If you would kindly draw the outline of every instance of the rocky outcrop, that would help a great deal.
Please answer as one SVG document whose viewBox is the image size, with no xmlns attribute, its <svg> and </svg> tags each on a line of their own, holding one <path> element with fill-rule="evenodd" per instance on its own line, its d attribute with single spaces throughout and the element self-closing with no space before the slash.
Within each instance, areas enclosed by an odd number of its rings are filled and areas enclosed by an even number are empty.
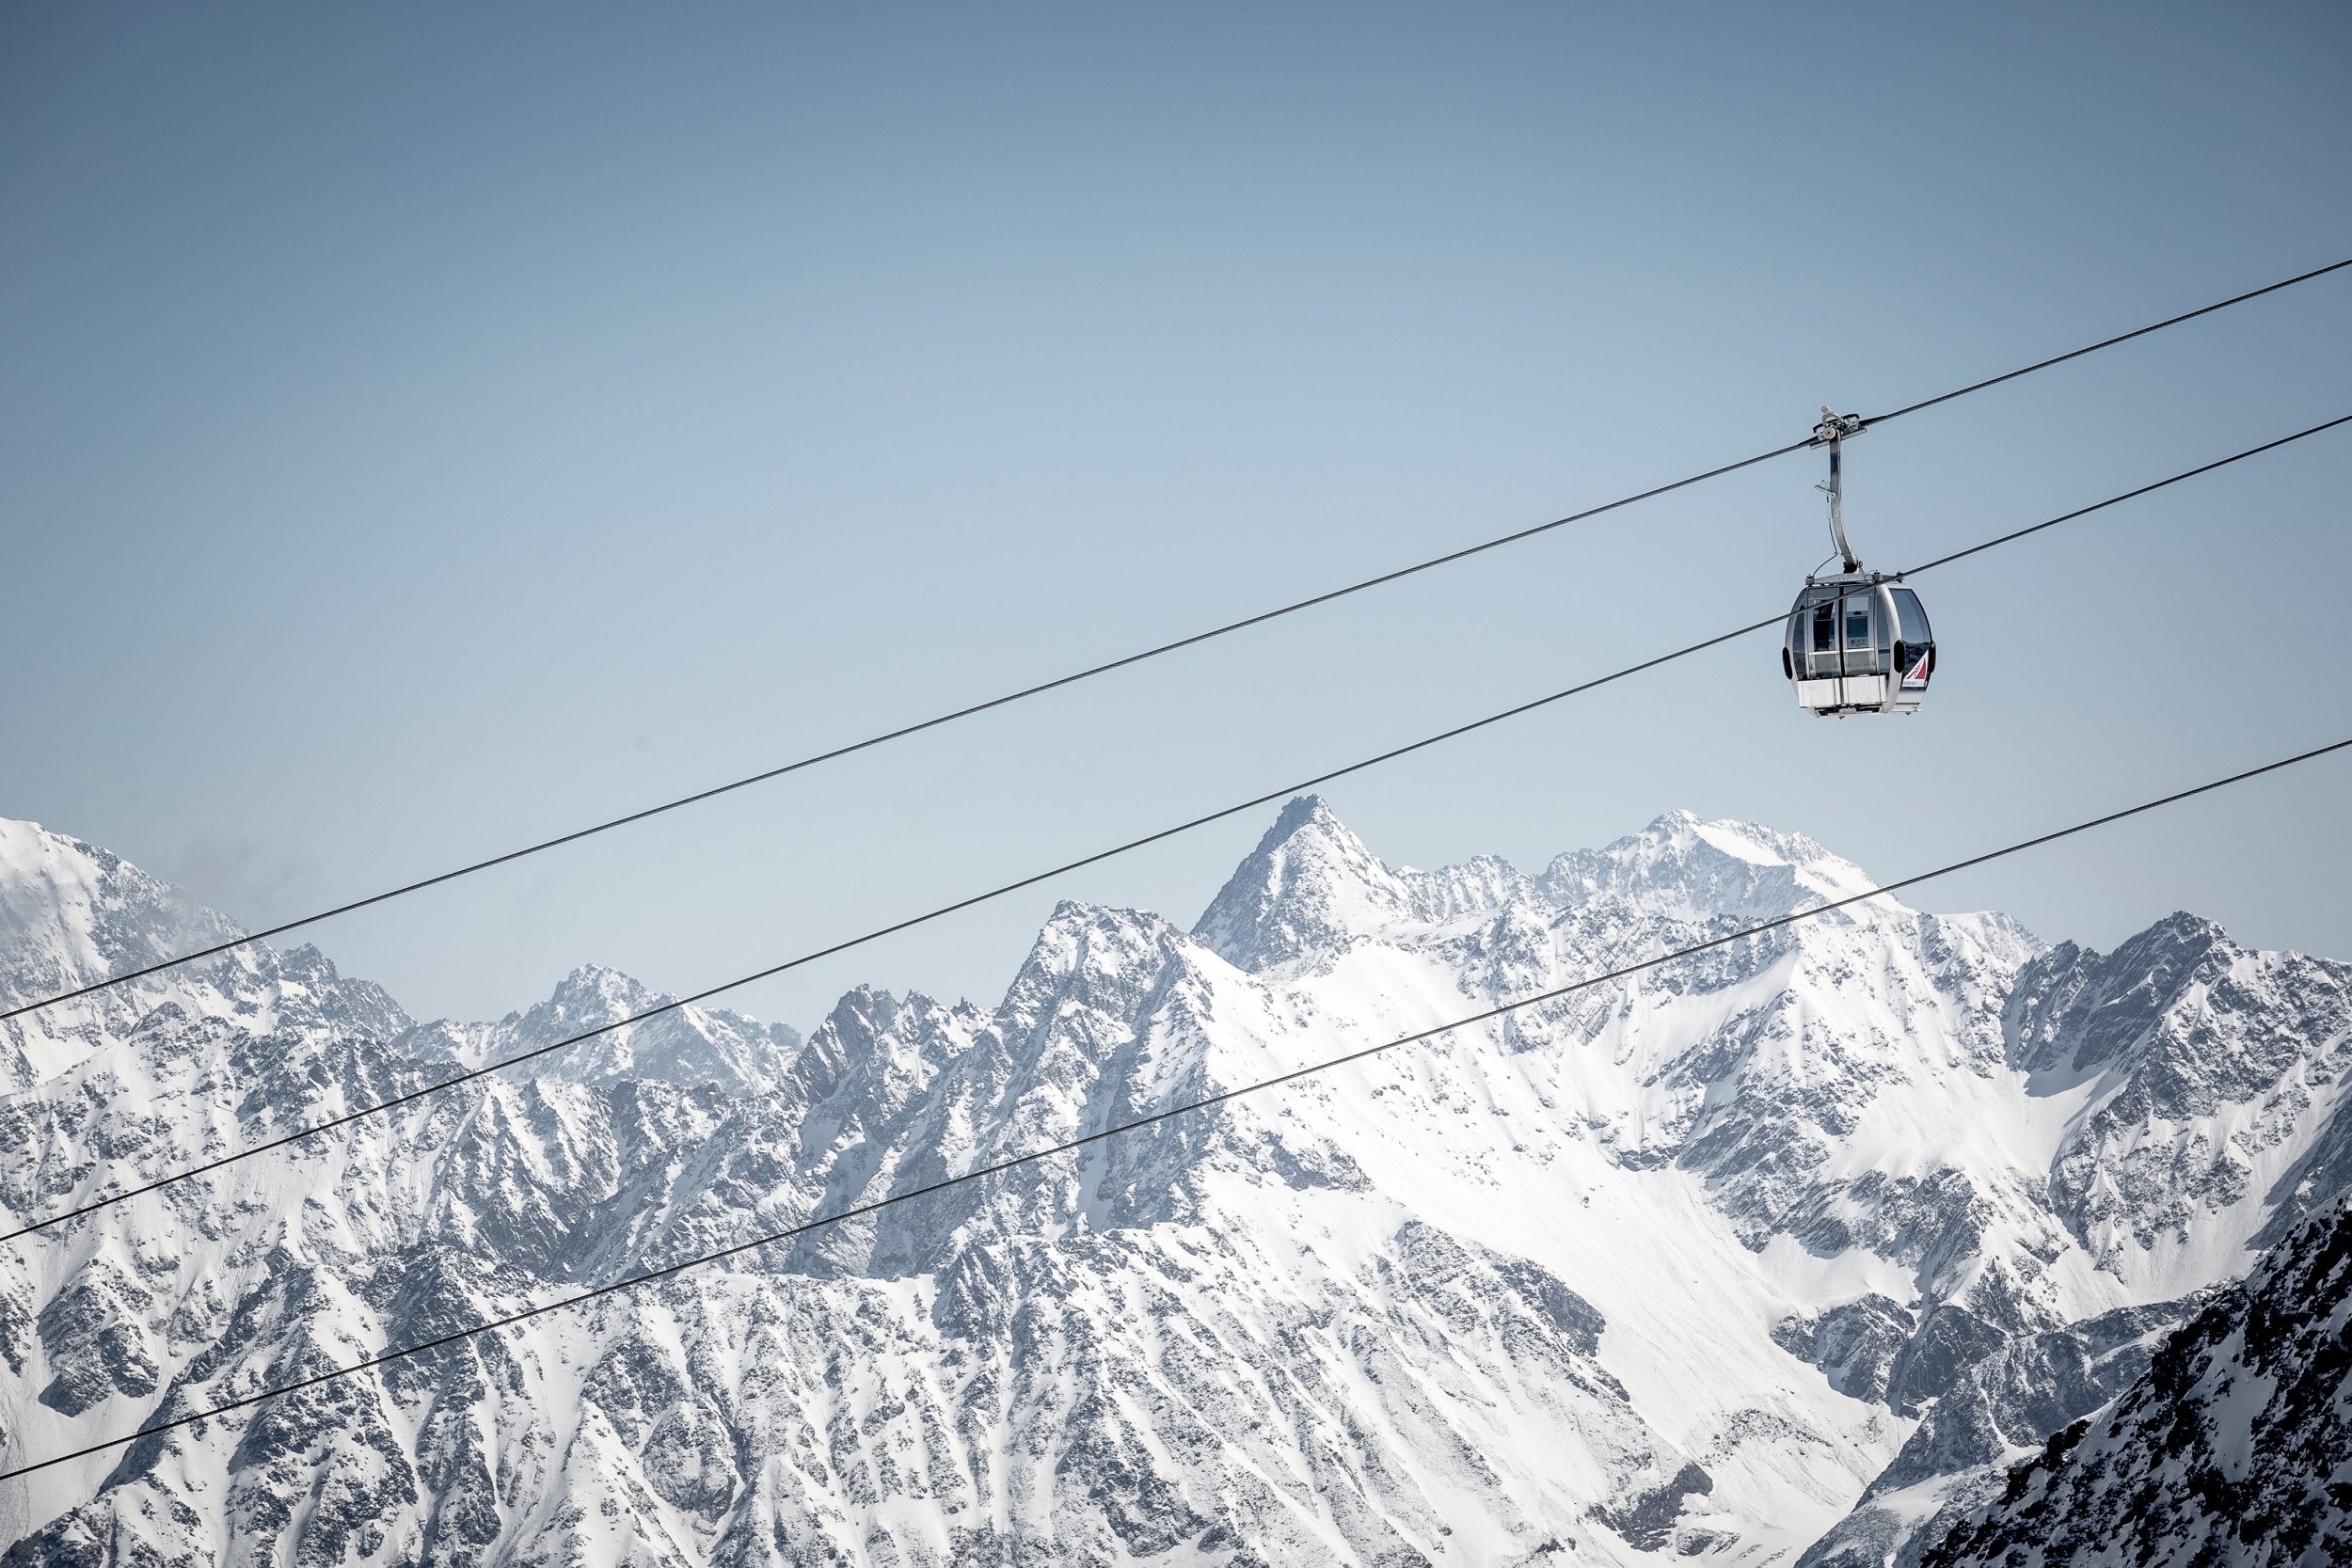
<svg viewBox="0 0 2352 1568">
<path fill-rule="evenodd" d="M 2243 1284 L 2221 1294 L 2157 1349 L 2144 1372 L 2111 1403 L 2051 1434 L 2038 1455 L 2008 1470 L 1996 1498 L 1964 1514 L 1922 1556 L 1923 1568 L 2042 1568 L 2042 1564 L 2277 1564 L 2352 1561 L 2352 1210 L 2341 1207 L 2282 1240 Z"/>
</svg>

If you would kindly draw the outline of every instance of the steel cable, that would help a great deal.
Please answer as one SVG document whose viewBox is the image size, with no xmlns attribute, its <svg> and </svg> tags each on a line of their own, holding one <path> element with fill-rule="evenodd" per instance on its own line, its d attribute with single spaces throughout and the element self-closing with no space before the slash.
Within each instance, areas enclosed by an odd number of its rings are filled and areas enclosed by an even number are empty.
<svg viewBox="0 0 2352 1568">
<path fill-rule="evenodd" d="M 1634 494 L 1097 665 L 671 800 L 153 963 L 0 1011 L 2 1022 L 446 883 L 1009 705 L 1518 542 L 1819 444 L 1809 437 Z M 2352 266 L 2347 259 L 1864 420 L 1866 429 Z"/>
<path fill-rule="evenodd" d="M 0 1243 L 12 1241 L 316 1136 L 585 1041 L 689 1006 L 759 981 L 1307 790 L 1786 622 L 1786 610 L 1719 635 L 1269 792 L 725 982 L 285 1134 L 225 1156 L 1 1233 Z M 1898 578 L 1909 578 L 2352 421 L 2349 414 L 2128 491 L 1909 569 Z"/>
</svg>

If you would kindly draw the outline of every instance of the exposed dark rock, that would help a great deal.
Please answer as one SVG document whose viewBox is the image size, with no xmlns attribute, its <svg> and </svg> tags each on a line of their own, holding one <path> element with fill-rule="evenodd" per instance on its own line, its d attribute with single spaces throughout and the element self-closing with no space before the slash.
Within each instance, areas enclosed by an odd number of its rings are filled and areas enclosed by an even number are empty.
<svg viewBox="0 0 2352 1568">
<path fill-rule="evenodd" d="M 2041 1568 L 2045 1564 L 2276 1564 L 2352 1561 L 2352 1487 L 2342 1480 L 2352 1461 L 2352 1211 L 2341 1208 L 2289 1237 L 2240 1285 L 2219 1296 L 2157 1348 L 2145 1371 L 2112 1403 L 2052 1434 L 2038 1457 L 2010 1470 L 1997 1497 L 1951 1525 L 1923 1557 L 1925 1568 L 1964 1568 L 1976 1564 Z"/>
<path fill-rule="evenodd" d="M 1594 1508 L 1591 1516 L 1617 1533 L 1639 1551 L 1658 1551 L 1666 1547 L 1687 1497 L 1711 1494 L 1714 1481 L 1695 1464 L 1685 1464 L 1665 1484 L 1634 1497 L 1616 1508 Z"/>
<path fill-rule="evenodd" d="M 2032 1444 L 2114 1398 L 2146 1369 L 2157 1338 L 2201 1308 L 2202 1295 L 2177 1302 L 2121 1309 L 2059 1329 L 2005 1338 L 1995 1349 L 1968 1367 L 1965 1375 L 1932 1405 L 1894 1462 L 1872 1483 L 1865 1498 L 1992 1463 L 2019 1447 Z"/>
<path fill-rule="evenodd" d="M 151 1303 L 151 1295 L 103 1262 L 93 1262 L 42 1309 L 38 1321 L 39 1336 L 55 1376 L 39 1394 L 40 1402 L 69 1416 L 78 1415 L 118 1392 L 142 1398 L 156 1389 L 159 1370 L 139 1316 Z"/>
<path fill-rule="evenodd" d="M 1815 1316 L 1799 1315 L 1783 1321 L 1773 1331 L 1774 1340 L 1799 1358 L 1824 1370 L 1832 1386 L 1851 1398 L 1873 1403 L 1887 1400 L 1895 1360 L 1915 1330 L 1912 1315 L 1901 1305 L 1881 1295 L 1869 1294 Z"/>
<path fill-rule="evenodd" d="M 1960 1307 L 1948 1303 L 1931 1311 L 1917 1332 L 1896 1357 L 1889 1372 L 1888 1402 L 1899 1414 L 1915 1415 L 1957 1386 L 1970 1369 L 2003 1348 L 2010 1338 L 2004 1331 Z"/>
</svg>

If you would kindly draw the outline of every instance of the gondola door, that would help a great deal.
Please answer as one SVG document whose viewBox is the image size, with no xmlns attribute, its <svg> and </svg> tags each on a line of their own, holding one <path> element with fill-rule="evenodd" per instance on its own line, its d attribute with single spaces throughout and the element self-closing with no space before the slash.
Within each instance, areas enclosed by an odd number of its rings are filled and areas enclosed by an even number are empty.
<svg viewBox="0 0 2352 1568">
<path fill-rule="evenodd" d="M 1839 623 L 1843 705 L 1850 708 L 1872 708 L 1883 705 L 1887 699 L 1888 683 L 1887 659 L 1882 649 L 1884 616 L 1875 586 L 1850 588 L 1837 602 L 1836 614 Z"/>
<path fill-rule="evenodd" d="M 1898 586 L 1889 592 L 1898 618 L 1896 632 L 1896 712 L 1916 712 L 1923 700 L 1935 664 L 1933 636 L 1922 606 L 1913 590 Z"/>
<path fill-rule="evenodd" d="M 1794 617 L 1795 674 L 1799 704 L 1820 714 L 1835 710 L 1842 702 L 1842 658 L 1839 647 L 1838 600 L 1832 589 L 1808 587 L 1804 601 Z"/>
</svg>

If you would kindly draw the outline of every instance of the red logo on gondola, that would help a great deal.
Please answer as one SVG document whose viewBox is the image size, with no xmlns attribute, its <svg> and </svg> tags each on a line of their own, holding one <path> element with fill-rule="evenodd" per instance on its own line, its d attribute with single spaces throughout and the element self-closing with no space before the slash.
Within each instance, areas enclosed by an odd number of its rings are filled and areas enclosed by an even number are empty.
<svg viewBox="0 0 2352 1568">
<path fill-rule="evenodd" d="M 1916 662 L 1903 677 L 1901 684 L 1906 688 L 1924 688 L 1928 683 L 1928 674 L 1930 656 L 1923 653 Z"/>
</svg>

